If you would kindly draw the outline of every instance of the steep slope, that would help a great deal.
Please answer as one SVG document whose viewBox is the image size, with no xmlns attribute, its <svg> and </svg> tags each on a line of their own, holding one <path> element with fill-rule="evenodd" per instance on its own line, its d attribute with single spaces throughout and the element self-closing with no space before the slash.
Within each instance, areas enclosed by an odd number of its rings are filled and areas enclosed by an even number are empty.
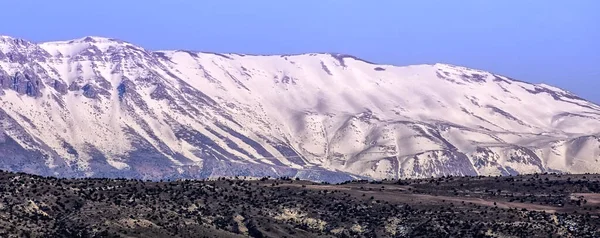
<svg viewBox="0 0 600 238">
<path fill-rule="evenodd" d="M 439 176 L 444 175 L 511 174 L 550 171 L 575 172 L 600 172 L 600 107 L 563 90 L 546 85 L 535 85 L 487 72 L 444 64 L 405 66 L 376 65 L 348 55 L 318 54 L 258 56 L 234 54 L 220 54 L 183 51 L 150 51 L 123 41 L 99 37 L 89 37 L 68 41 L 37 44 L 9 37 L 0 37 L 0 116 L 2 132 L 0 139 L 0 169 L 66 176 L 93 176 L 155 178 L 201 177 L 234 175 L 249 176 L 296 176 L 315 180 L 338 181 L 356 177 L 390 178 Z"/>
</svg>

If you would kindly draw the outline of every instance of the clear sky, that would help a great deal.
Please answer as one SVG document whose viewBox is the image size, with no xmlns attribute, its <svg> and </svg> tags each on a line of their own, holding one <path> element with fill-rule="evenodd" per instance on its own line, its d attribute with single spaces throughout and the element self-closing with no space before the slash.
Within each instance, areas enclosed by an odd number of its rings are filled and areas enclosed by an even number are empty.
<svg viewBox="0 0 600 238">
<path fill-rule="evenodd" d="M 317 52 L 336 52 L 352 54 L 373 62 L 398 65 L 442 62 L 486 70 L 535 83 L 546 83 L 564 88 L 593 101 L 600 102 L 600 0 L 453 0 L 277 0 L 101 0 L 9 0 L 0 2 L 0 34 L 23 38 L 36 42 L 77 38 L 90 35 L 117 38 L 137 44 L 151 50 L 166 49 L 183 49 L 205 51 L 262 54 L 283 54 Z"/>
</svg>

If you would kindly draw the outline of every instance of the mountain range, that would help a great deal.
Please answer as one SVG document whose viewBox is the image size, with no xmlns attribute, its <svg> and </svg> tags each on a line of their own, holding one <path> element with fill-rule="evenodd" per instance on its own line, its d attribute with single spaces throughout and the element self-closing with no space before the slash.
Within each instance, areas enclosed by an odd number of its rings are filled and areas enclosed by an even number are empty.
<svg viewBox="0 0 600 238">
<path fill-rule="evenodd" d="M 431 64 L 400 66 L 375 64 L 350 55 L 327 53 L 291 55 L 255 55 L 210 53 L 181 50 L 151 51 L 122 40 L 99 37 L 87 37 L 66 41 L 38 43 L 0 35 L 0 169 L 51 176 L 72 177 L 120 177 L 150 179 L 202 178 L 222 176 L 277 177 L 286 176 L 319 181 L 336 182 L 360 178 L 374 179 L 458 175 L 512 175 L 541 172 L 600 173 L 600 106 L 559 88 L 520 81 L 499 74 L 447 64 Z"/>
</svg>

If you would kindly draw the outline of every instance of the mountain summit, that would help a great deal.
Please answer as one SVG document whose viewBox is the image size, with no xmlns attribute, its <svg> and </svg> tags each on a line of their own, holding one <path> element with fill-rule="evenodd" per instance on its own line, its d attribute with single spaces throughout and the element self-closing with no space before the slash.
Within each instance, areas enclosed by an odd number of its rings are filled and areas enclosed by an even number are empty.
<svg viewBox="0 0 600 238">
<path fill-rule="evenodd" d="M 286 176 L 334 182 L 355 178 L 375 178 L 424 177 L 450 175 L 503 175 L 540 172 L 600 172 L 600 106 L 555 87 L 526 83 L 493 73 L 445 64 L 404 66 L 378 65 L 351 56 L 339 54 L 317 54 L 260 56 L 179 51 L 150 51 L 120 40 L 98 37 L 87 37 L 74 40 L 36 44 L 25 40 L 2 36 L 0 43 L 0 169 L 58 176 L 126 177 L 152 179 L 179 178 L 203 178 L 213 176 Z"/>
</svg>

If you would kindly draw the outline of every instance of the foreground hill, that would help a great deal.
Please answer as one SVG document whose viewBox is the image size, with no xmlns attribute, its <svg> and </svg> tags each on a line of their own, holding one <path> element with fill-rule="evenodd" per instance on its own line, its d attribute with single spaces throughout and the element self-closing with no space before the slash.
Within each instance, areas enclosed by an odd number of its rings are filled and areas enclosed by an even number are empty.
<svg viewBox="0 0 600 238">
<path fill-rule="evenodd" d="M 448 177 L 418 180 L 392 180 L 380 182 L 357 181 L 334 185 L 287 179 L 272 180 L 266 178 L 259 180 L 218 179 L 210 181 L 189 181 L 147 182 L 136 180 L 93 179 L 61 179 L 0 172 L 0 237 L 270 237 L 596 237 L 600 236 L 600 175 L 539 175 L 500 177 Z"/>
<path fill-rule="evenodd" d="M 451 175 L 503 175 L 540 172 L 600 173 L 600 106 L 560 89 L 546 85 L 526 83 L 493 73 L 444 64 L 404 66 L 378 65 L 348 55 L 317 54 L 257 56 L 250 55 L 205 53 L 186 51 L 149 51 L 128 42 L 100 37 L 88 37 L 67 41 L 38 43 L 2 36 L 0 42 L 0 169 L 45 175 L 143 178 L 148 179 L 181 178 L 204 178 L 213 176 L 286 176 L 333 182 L 365 177 L 378 178 L 423 177 Z"/>
</svg>

